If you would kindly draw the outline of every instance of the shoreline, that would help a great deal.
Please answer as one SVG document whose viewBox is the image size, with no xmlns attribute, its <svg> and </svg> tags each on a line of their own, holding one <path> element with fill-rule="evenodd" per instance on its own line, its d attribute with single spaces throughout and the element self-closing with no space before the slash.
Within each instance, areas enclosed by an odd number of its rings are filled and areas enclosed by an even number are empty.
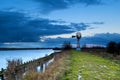
<svg viewBox="0 0 120 80">
<path fill-rule="evenodd" d="M 31 60 L 30 60 L 19 65 L 14 68 L 14 69 L 18 71 L 19 70 L 24 69 L 26 67 L 27 68 L 30 64 L 32 67 L 33 63 L 41 65 L 42 64 L 48 64 L 45 62 L 47 62 L 54 58 L 58 55 L 60 55 L 58 54 L 63 52 L 61 51 L 57 51 L 59 52 L 54 52 L 47 56 L 46 56 L 39 58 Z M 3 68 L 1 68 L 0 72 L 0 76 L 4 76 L 4 74 L 7 69 Z M 45 68 L 46 71 L 47 67 L 49 67 L 49 65 L 53 62 L 49 63 L 48 65 L 45 65 L 46 70 Z M 31 70 L 30 68 L 29 72 Z M 35 68 L 35 67 L 34 66 L 34 68 Z M 18 72 L 18 74 L 19 74 L 19 73 Z"/>
<path fill-rule="evenodd" d="M 0 48 L 0 51 L 5 50 L 42 50 L 49 49 L 58 50 L 62 50 L 62 48 Z"/>
</svg>

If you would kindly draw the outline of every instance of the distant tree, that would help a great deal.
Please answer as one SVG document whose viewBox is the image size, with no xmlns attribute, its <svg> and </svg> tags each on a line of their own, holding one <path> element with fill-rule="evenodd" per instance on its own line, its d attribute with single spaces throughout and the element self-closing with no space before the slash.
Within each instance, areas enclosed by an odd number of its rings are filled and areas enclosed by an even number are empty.
<svg viewBox="0 0 120 80">
<path fill-rule="evenodd" d="M 116 54 L 117 46 L 116 47 L 117 43 L 113 41 L 110 41 L 107 46 L 107 52 L 112 54 L 115 55 Z"/>
<path fill-rule="evenodd" d="M 70 42 L 65 41 L 63 45 L 63 49 L 67 50 L 72 48 L 72 46 Z"/>
<path fill-rule="evenodd" d="M 117 53 L 119 56 L 120 52 L 120 41 L 117 45 Z"/>
</svg>

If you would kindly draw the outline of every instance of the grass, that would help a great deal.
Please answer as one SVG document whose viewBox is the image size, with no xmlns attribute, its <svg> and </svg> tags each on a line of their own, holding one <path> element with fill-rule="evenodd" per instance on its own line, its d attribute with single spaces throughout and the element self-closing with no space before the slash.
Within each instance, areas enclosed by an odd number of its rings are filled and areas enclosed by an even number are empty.
<svg viewBox="0 0 120 80">
<path fill-rule="evenodd" d="M 82 80 L 120 80 L 120 64 L 115 63 L 115 62 L 105 58 L 103 58 L 94 54 L 90 54 L 90 53 L 83 52 L 72 50 L 71 53 L 71 57 L 69 67 L 70 68 L 69 71 L 66 71 L 64 77 L 60 80 L 78 80 L 78 75 L 79 73 L 82 77 Z"/>
</svg>

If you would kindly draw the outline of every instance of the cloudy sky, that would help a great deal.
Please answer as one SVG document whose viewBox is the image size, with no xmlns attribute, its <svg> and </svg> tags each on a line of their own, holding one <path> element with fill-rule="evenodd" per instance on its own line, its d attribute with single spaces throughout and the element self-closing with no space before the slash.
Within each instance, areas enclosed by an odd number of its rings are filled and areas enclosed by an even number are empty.
<svg viewBox="0 0 120 80">
<path fill-rule="evenodd" d="M 66 38 L 72 37 L 70 36 L 76 33 L 74 32 L 81 31 L 82 35 L 82 36 L 86 37 L 88 36 L 92 36 L 96 34 L 109 33 L 116 33 L 120 34 L 120 15 L 119 17 L 120 11 L 120 0 L 0 0 L 0 42 L 37 42 L 42 41 L 47 38 L 55 38 L 59 37 Z"/>
</svg>

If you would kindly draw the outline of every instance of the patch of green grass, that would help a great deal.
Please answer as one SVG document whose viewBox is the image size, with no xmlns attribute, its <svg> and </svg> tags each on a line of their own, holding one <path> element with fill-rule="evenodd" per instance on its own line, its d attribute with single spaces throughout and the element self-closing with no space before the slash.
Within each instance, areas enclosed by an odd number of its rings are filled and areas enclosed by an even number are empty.
<svg viewBox="0 0 120 80">
<path fill-rule="evenodd" d="M 82 77 L 82 80 L 120 80 L 120 64 L 118 64 L 113 61 L 111 61 L 107 59 L 103 58 L 99 56 L 96 56 L 96 55 L 84 52 L 83 52 L 72 50 L 71 53 L 71 58 L 70 62 L 71 62 L 69 65 L 70 68 L 69 71 L 67 71 L 65 75 L 61 80 L 76 80 L 78 79 L 78 75 L 79 73 Z"/>
</svg>

